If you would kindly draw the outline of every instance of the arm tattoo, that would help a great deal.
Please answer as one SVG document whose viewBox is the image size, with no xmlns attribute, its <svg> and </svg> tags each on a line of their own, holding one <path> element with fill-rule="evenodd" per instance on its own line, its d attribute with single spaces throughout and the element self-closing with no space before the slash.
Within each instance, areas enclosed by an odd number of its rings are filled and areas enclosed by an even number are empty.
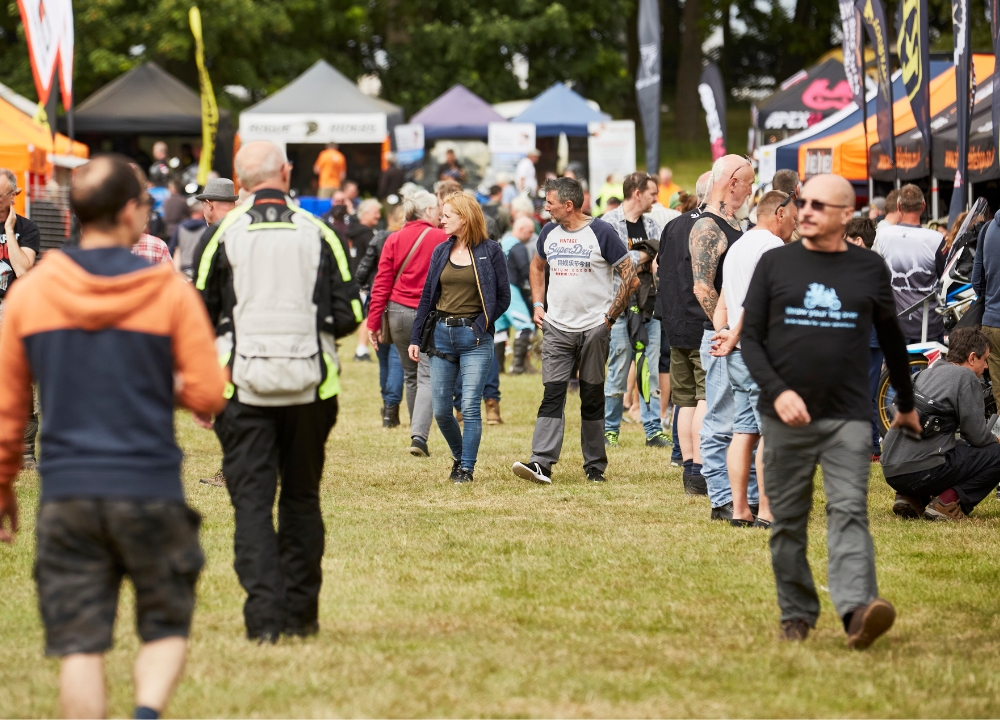
<svg viewBox="0 0 1000 720">
<path fill-rule="evenodd" d="M 614 268 L 617 275 L 621 278 L 621 282 L 615 295 L 608 313 L 612 318 L 617 318 L 626 310 L 630 298 L 639 286 L 639 281 L 634 264 L 630 256 L 625 256 Z"/>
<path fill-rule="evenodd" d="M 720 255 L 726 250 L 728 243 L 726 236 L 712 219 L 704 218 L 695 223 L 690 233 L 690 249 L 693 277 L 693 289 L 696 297 L 709 319 L 713 319 L 718 299 L 718 294 L 714 286 Z"/>
</svg>

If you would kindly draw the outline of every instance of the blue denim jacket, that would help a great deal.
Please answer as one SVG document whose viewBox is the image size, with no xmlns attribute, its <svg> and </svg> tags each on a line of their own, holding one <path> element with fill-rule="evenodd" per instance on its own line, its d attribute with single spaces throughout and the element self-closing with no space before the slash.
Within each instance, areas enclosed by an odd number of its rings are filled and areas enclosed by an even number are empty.
<svg viewBox="0 0 1000 720">
<path fill-rule="evenodd" d="M 509 308 L 511 298 L 506 259 L 499 242 L 487 239 L 472 249 L 473 263 L 485 312 L 475 319 L 472 327 L 478 340 L 486 334 L 493 334 L 495 320 Z M 434 249 L 411 335 L 411 344 L 419 344 L 421 331 L 428 313 L 435 308 L 441 294 L 440 277 L 448 261 L 456 240 L 454 236 Z"/>
</svg>

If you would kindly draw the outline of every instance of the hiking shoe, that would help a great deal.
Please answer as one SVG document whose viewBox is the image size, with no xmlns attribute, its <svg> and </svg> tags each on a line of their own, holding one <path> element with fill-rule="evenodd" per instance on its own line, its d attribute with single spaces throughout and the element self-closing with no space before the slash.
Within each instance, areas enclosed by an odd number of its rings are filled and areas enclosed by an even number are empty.
<svg viewBox="0 0 1000 720">
<path fill-rule="evenodd" d="M 685 472 L 682 477 L 685 494 L 695 496 L 708 496 L 707 483 L 704 477 L 699 473 L 689 473 Z"/>
<path fill-rule="evenodd" d="M 596 468 L 592 467 L 586 469 L 586 476 L 588 481 L 595 482 L 607 482 L 603 472 Z"/>
<path fill-rule="evenodd" d="M 651 436 L 647 437 L 645 443 L 647 447 L 668 448 L 672 448 L 672 439 L 662 431 L 660 431 Z"/>
<path fill-rule="evenodd" d="M 619 433 L 617 432 L 609 431 L 605 432 L 604 439 L 604 443 L 606 447 L 611 448 L 620 448 L 619 439 Z"/>
<path fill-rule="evenodd" d="M 459 468 L 454 478 L 454 483 L 459 484 L 466 483 L 470 483 L 474 481 L 473 471 L 463 468 Z"/>
<path fill-rule="evenodd" d="M 939 498 L 935 497 L 929 503 L 923 513 L 924 517 L 929 520 L 940 521 L 957 521 L 966 519 L 967 517 L 960 507 L 959 501 L 946 504 L 941 502 Z"/>
<path fill-rule="evenodd" d="M 449 478 L 453 482 L 458 482 L 458 475 L 461 470 L 460 460 L 454 460 L 452 469 Z"/>
<path fill-rule="evenodd" d="M 536 462 L 529 462 L 525 463 L 517 462 L 512 466 L 512 470 L 516 476 L 540 484 L 551 484 L 551 472 L 549 468 L 542 466 Z"/>
<path fill-rule="evenodd" d="M 38 465 L 37 461 L 34 456 L 23 456 L 21 470 L 34 471 L 38 471 Z"/>
<path fill-rule="evenodd" d="M 486 421 L 488 425 L 498 425 L 503 424 L 503 422 L 500 411 L 499 399 L 485 399 Z"/>
<path fill-rule="evenodd" d="M 416 436 L 411 438 L 411 445 L 408 450 L 411 455 L 415 457 L 429 457 L 430 455 L 426 440 Z"/>
<path fill-rule="evenodd" d="M 893 514 L 899 517 L 907 519 L 918 519 L 923 517 L 926 508 L 926 504 L 911 496 L 905 495 L 900 493 L 896 493 L 892 509 Z"/>
<path fill-rule="evenodd" d="M 781 626 L 782 640 L 790 642 L 801 642 L 806 640 L 810 629 L 808 622 L 800 618 L 793 618 L 793 619 L 782 621 Z"/>
<path fill-rule="evenodd" d="M 399 411 L 399 405 L 395 405 L 393 406 L 383 406 L 382 411 L 382 422 L 383 428 L 391 429 L 400 426 Z"/>
<path fill-rule="evenodd" d="M 848 636 L 847 643 L 848 648 L 860 650 L 866 649 L 880 636 L 889 630 L 893 624 L 896 616 L 895 610 L 891 603 L 881 598 L 877 598 L 870 603 L 854 609 L 847 631 Z"/>
<path fill-rule="evenodd" d="M 716 520 L 731 521 L 733 518 L 733 503 L 729 502 L 721 506 L 712 508 L 710 516 L 711 520 Z"/>
<path fill-rule="evenodd" d="M 199 483 L 210 485 L 216 487 L 226 487 L 226 479 L 222 470 L 220 469 L 215 475 L 209 478 L 200 478 Z"/>
</svg>

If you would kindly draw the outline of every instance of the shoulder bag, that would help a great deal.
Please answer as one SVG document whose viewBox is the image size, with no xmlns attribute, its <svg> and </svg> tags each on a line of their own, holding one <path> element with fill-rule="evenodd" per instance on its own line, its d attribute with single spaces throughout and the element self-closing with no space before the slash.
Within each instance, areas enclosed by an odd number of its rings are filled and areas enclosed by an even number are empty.
<svg viewBox="0 0 1000 720">
<path fill-rule="evenodd" d="M 431 228 L 429 227 L 423 230 L 403 261 L 393 280 L 392 287 L 398 282 L 401 276 L 418 247 Z M 386 306 L 382 314 L 379 342 L 385 344 L 391 343 L 392 341 L 389 323 L 389 301 L 387 300 Z"/>
</svg>

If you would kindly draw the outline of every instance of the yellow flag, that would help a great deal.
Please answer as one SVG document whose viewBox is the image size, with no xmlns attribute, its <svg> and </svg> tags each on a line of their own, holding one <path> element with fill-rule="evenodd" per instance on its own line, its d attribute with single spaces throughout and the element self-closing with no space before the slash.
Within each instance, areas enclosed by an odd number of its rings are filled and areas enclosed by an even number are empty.
<svg viewBox="0 0 1000 720">
<path fill-rule="evenodd" d="M 202 110 L 202 129 L 203 133 L 202 148 L 197 179 L 198 184 L 202 186 L 206 184 L 213 163 L 214 145 L 219 123 L 219 113 L 210 77 L 206 68 L 204 58 L 204 49 L 200 11 L 197 6 L 191 6 L 189 13 L 189 21 L 195 41 L 195 50 L 196 62 L 199 72 L 200 90 Z"/>
</svg>

